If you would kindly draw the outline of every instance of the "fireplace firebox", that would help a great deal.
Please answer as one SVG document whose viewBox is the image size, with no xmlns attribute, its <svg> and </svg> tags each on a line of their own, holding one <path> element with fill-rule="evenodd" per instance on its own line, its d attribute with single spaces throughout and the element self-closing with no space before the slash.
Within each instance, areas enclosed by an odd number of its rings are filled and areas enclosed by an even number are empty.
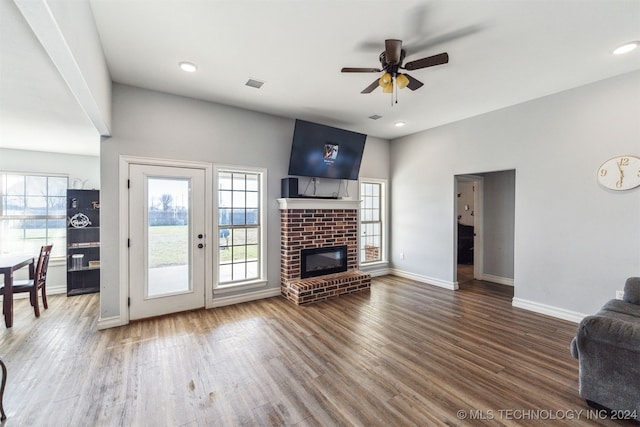
<svg viewBox="0 0 640 427">
<path fill-rule="evenodd" d="M 348 271 L 347 270 L 347 244 L 340 246 L 326 247 L 306 249 L 301 250 L 301 279 Z"/>
</svg>

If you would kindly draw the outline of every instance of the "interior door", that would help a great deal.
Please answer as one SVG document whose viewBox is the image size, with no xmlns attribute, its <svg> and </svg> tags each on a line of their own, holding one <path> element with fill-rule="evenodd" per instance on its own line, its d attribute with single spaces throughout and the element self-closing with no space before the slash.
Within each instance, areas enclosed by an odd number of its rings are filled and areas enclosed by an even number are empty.
<svg viewBox="0 0 640 427">
<path fill-rule="evenodd" d="M 130 240 L 129 255 L 130 275 L 129 279 L 130 319 L 134 320 L 205 307 L 205 262 L 206 256 L 205 233 L 205 171 L 201 169 L 133 164 L 129 164 L 130 187 L 129 192 L 129 232 Z"/>
</svg>

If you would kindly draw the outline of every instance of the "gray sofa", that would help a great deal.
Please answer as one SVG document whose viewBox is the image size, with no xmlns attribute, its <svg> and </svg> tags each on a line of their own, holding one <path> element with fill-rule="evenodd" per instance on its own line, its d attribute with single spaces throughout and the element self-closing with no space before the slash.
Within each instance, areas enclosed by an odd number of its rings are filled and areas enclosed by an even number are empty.
<svg viewBox="0 0 640 427">
<path fill-rule="evenodd" d="M 640 277 L 633 277 L 626 280 L 623 300 L 609 300 L 596 315 L 585 317 L 579 325 L 576 336 L 571 343 L 571 354 L 579 360 L 579 394 L 592 406 L 600 406 L 616 411 L 635 411 L 640 420 Z"/>
</svg>

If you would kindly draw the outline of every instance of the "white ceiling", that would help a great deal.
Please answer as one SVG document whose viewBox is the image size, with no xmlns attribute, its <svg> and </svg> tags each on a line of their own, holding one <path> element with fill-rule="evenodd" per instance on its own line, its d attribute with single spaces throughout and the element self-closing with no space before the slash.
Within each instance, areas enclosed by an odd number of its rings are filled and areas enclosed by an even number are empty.
<svg viewBox="0 0 640 427">
<path fill-rule="evenodd" d="M 254 0 L 90 0 L 110 74 L 115 82 L 226 104 L 287 117 L 304 119 L 391 139 L 635 70 L 640 69 L 640 48 L 625 56 L 612 56 L 611 51 L 624 42 L 640 39 L 640 0 L 459 0 L 435 1 L 359 0 Z M 341 74 L 341 67 L 379 67 L 378 57 L 387 38 L 402 38 L 407 54 L 405 62 L 446 51 L 450 55 L 450 64 L 409 72 L 425 84 L 419 91 L 401 90 L 397 104 L 391 104 L 391 96 L 378 89 L 366 96 L 359 92 L 380 76 L 376 74 Z M 15 91 L 26 93 L 22 104 L 33 98 L 29 83 L 16 87 L 32 64 L 22 57 L 17 70 L 6 73 L 2 65 L 2 122 L 8 109 L 13 111 Z M 19 56 L 23 50 L 37 50 L 33 36 L 21 35 L 9 49 L 4 34 L 1 41 L 3 63 L 6 55 Z M 178 69 L 178 61 L 191 61 L 199 66 L 197 73 L 189 74 Z M 35 95 L 36 107 L 75 108 L 58 102 L 59 93 L 53 106 Z M 266 81 L 260 90 L 244 85 L 249 78 Z M 27 117 L 28 107 L 18 106 L 16 116 Z M 40 58 L 36 67 L 49 69 L 53 66 Z M 408 123 L 403 129 L 392 126 L 398 119 Z M 2 15 L 3 33 L 6 22 L 16 18 Z M 383 117 L 375 122 L 367 117 L 375 114 Z M 55 78 L 50 76 L 45 83 L 55 85 Z M 11 104 L 4 95 L 7 88 Z"/>
</svg>

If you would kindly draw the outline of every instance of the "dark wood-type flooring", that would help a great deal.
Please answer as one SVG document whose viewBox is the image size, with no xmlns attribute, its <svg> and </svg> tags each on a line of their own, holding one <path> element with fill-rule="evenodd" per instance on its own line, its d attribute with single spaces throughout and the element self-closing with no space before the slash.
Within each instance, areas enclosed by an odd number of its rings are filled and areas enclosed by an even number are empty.
<svg viewBox="0 0 640 427">
<path fill-rule="evenodd" d="M 49 297 L 49 308 L 36 320 L 27 300 L 16 301 L 14 327 L 0 330 L 0 354 L 9 369 L 4 405 L 8 417 L 5 426 L 214 426 L 291 425 L 301 426 L 510 425 L 618 425 L 609 419 L 588 420 L 589 407 L 577 395 L 578 363 L 569 355 L 569 344 L 577 325 L 512 307 L 512 288 L 475 281 L 464 283 L 459 291 L 451 291 L 395 277 L 374 278 L 371 291 L 300 307 L 279 297 L 215 309 L 196 311 L 136 322 L 128 326 L 96 332 L 99 295 Z M 522 420 L 536 414 L 572 419 Z"/>
</svg>

